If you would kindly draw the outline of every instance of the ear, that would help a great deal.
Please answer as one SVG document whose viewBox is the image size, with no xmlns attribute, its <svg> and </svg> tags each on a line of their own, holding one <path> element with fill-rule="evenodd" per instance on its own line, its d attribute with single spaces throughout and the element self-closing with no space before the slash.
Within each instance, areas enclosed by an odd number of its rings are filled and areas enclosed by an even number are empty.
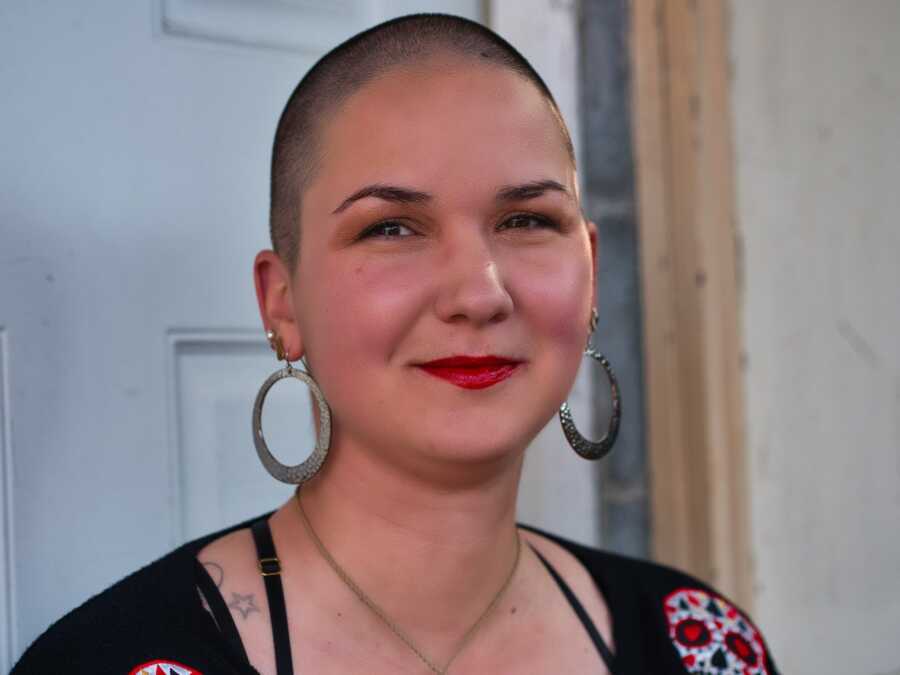
<svg viewBox="0 0 900 675">
<path fill-rule="evenodd" d="M 264 250 L 258 253 L 254 261 L 253 273 L 259 309 L 264 329 L 274 331 L 281 338 L 288 360 L 293 361 L 297 360 L 304 354 L 301 333 L 294 312 L 291 277 L 287 267 L 278 255 L 273 250 Z"/>
<path fill-rule="evenodd" d="M 597 225 L 592 221 L 586 221 L 586 227 L 588 232 L 591 257 L 592 282 L 591 287 L 591 308 L 597 308 L 597 286 L 599 270 L 598 268 L 599 250 L 599 237 Z"/>
</svg>

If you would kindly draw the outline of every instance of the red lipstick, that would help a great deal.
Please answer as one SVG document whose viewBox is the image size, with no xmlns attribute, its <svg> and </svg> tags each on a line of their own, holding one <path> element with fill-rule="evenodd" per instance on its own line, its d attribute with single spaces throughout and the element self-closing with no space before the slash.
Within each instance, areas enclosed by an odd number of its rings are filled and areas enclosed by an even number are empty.
<svg viewBox="0 0 900 675">
<path fill-rule="evenodd" d="M 433 376 L 441 378 L 457 386 L 468 389 L 482 389 L 495 385 L 511 376 L 522 362 L 502 357 L 489 355 L 476 357 L 470 356 L 457 356 L 431 361 L 417 366 Z"/>
</svg>

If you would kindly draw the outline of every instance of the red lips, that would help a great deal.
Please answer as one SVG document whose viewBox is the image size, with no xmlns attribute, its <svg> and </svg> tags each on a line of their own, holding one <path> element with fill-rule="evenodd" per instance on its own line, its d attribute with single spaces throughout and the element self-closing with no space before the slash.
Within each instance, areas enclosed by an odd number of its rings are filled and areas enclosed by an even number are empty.
<svg viewBox="0 0 900 675">
<path fill-rule="evenodd" d="M 511 376 L 522 362 L 507 358 L 490 355 L 476 357 L 472 356 L 456 356 L 432 361 L 418 365 L 419 368 L 432 375 L 443 379 L 459 387 L 469 389 L 482 389 L 495 385 Z"/>
</svg>

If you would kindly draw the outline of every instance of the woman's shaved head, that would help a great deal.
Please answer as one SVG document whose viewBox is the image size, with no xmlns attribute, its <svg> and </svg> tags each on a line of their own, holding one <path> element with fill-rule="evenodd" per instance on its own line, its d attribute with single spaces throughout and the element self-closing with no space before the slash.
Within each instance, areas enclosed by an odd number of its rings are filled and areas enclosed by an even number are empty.
<svg viewBox="0 0 900 675">
<path fill-rule="evenodd" d="M 414 66 L 434 57 L 447 57 L 455 60 L 468 59 L 476 63 L 508 69 L 534 84 L 545 98 L 558 121 L 567 152 L 574 163 L 574 151 L 570 136 L 558 108 L 547 86 L 525 58 L 505 40 L 481 24 L 456 16 L 440 14 L 416 14 L 402 17 L 380 24 L 346 41 L 322 57 L 302 79 L 290 97 L 280 118 L 274 141 L 271 172 L 270 232 L 274 249 L 292 272 L 295 268 L 299 249 L 300 219 L 303 194 L 314 178 L 323 154 L 322 142 L 324 126 L 346 100 L 367 83 L 395 68 Z"/>
</svg>

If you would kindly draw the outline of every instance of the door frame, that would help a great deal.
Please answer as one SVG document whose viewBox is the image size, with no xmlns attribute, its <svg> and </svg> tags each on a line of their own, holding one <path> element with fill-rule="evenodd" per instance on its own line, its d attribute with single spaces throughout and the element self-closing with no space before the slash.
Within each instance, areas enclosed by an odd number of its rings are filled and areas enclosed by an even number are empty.
<svg viewBox="0 0 900 675">
<path fill-rule="evenodd" d="M 740 240 L 736 226 L 730 101 L 727 3 L 723 0 L 631 0 L 632 103 L 642 284 L 647 425 L 654 557 L 709 581 L 752 612 L 752 562 L 746 465 L 742 332 L 740 328 Z"/>
<path fill-rule="evenodd" d="M 13 512 L 12 489 L 13 474 L 11 432 L 11 413 L 10 406 L 11 394 L 8 340 L 8 330 L 0 324 L 0 668 L 6 672 L 12 668 L 13 649 L 17 639 L 16 624 L 14 613 L 15 601 L 13 538 Z"/>
</svg>

